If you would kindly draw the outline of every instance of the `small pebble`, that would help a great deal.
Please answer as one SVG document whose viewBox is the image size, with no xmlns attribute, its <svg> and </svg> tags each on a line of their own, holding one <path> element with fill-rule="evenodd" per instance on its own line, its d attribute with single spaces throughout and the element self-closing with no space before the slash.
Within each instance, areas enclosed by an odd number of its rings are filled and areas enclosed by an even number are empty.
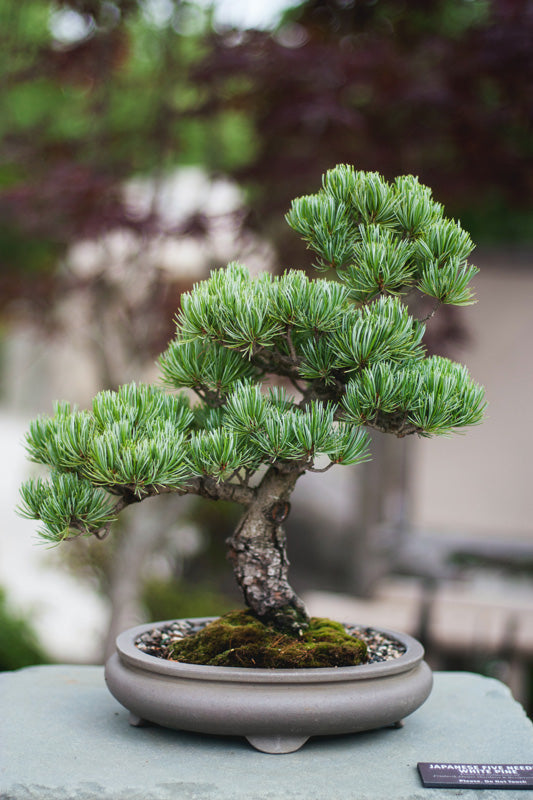
<svg viewBox="0 0 533 800">
<path fill-rule="evenodd" d="M 345 624 L 346 631 L 352 635 L 365 641 L 367 648 L 367 658 L 365 663 L 376 663 L 390 660 L 399 657 L 405 653 L 406 647 L 400 642 L 387 636 L 380 631 L 369 627 Z"/>
<path fill-rule="evenodd" d="M 202 629 L 208 621 L 196 622 L 189 620 L 179 620 L 158 628 L 154 628 L 143 633 L 135 640 L 135 644 L 139 650 L 149 655 L 160 658 L 168 658 L 168 649 L 171 644 Z M 345 624 L 346 632 L 363 640 L 367 645 L 367 658 L 365 663 L 376 663 L 391 660 L 404 654 L 406 649 L 404 645 L 398 641 L 390 638 L 378 630 L 368 627 Z"/>
</svg>

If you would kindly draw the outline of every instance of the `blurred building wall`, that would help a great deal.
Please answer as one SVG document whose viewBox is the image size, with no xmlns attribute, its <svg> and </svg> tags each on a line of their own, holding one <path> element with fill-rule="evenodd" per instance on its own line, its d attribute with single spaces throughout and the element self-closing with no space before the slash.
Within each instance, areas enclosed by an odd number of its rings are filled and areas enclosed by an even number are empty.
<svg viewBox="0 0 533 800">
<path fill-rule="evenodd" d="M 478 303 L 472 307 L 460 310 L 469 334 L 469 342 L 458 356 L 468 367 L 475 380 L 485 385 L 489 405 L 485 422 L 479 427 L 467 430 L 465 434 L 415 442 L 412 466 L 412 519 L 414 527 L 433 531 L 496 538 L 514 537 L 533 541 L 533 498 L 532 477 L 533 429 L 529 422 L 533 383 L 533 254 L 496 252 L 474 252 L 472 260 L 481 270 L 474 280 Z"/>
</svg>

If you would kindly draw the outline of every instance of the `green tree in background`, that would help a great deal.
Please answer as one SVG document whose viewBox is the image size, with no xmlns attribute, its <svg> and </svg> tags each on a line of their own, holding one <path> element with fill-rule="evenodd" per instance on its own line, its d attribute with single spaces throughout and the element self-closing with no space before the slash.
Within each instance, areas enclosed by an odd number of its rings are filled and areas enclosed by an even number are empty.
<svg viewBox="0 0 533 800">
<path fill-rule="evenodd" d="M 276 31 L 247 31 L 237 38 L 232 30 L 212 35 L 202 61 L 194 67 L 194 79 L 207 93 L 199 110 L 207 121 L 231 107 L 245 111 L 254 125 L 256 155 L 235 173 L 254 192 L 255 223 L 272 236 L 292 263 L 305 264 L 304 255 L 279 223 L 294 193 L 308 193 L 332 160 L 357 164 L 359 169 L 380 170 L 388 179 L 401 172 L 416 174 L 433 189 L 452 215 L 459 216 L 479 240 L 531 241 L 533 166 L 532 140 L 533 74 L 533 12 L 530 0 L 414 0 L 405 4 L 383 0 L 308 0 L 290 8 Z"/>
<path fill-rule="evenodd" d="M 6 600 L 5 594 L 0 588 L 0 670 L 10 670 L 32 665 L 47 663 L 49 659 L 44 650 L 38 642 L 28 617 L 13 612 Z"/>
<path fill-rule="evenodd" d="M 231 109 L 209 125 L 191 116 L 189 110 L 199 102 L 199 92 L 189 78 L 190 67 L 204 54 L 203 34 L 208 18 L 193 2 L 170 2 L 168 15 L 161 20 L 146 2 L 77 2 L 51 3 L 46 0 L 29 0 L 25 3 L 7 0 L 0 10 L 0 67 L 2 78 L 0 94 L 0 302 L 4 305 L 21 294 L 32 298 L 38 309 L 62 287 L 56 264 L 69 244 L 83 238 L 92 238 L 119 227 L 152 234 L 158 230 L 158 221 L 150 207 L 140 214 L 129 206 L 122 190 L 125 180 L 146 175 L 156 182 L 178 165 L 205 164 L 214 169 L 234 168 L 250 157 L 252 137 L 247 134 L 246 118 Z"/>
<path fill-rule="evenodd" d="M 164 176 L 177 165 L 194 163 L 231 174 L 253 190 L 257 224 L 303 264 L 302 254 L 284 234 L 279 222 L 294 194 L 309 192 L 331 161 L 344 161 L 391 176 L 402 172 L 418 174 L 455 215 L 484 237 L 527 238 L 530 232 L 532 166 L 531 135 L 533 17 L 529 0 L 414 0 L 408 4 L 354 0 L 308 0 L 289 10 L 275 31 L 236 31 L 210 28 L 210 14 L 193 2 L 170 0 L 162 4 L 125 0 L 66 0 L 62 2 L 5 0 L 0 11 L 0 301 L 4 306 L 16 296 L 31 297 L 37 310 L 62 286 L 55 266 L 69 243 L 121 226 L 151 232 L 158 224 L 150 210 L 140 215 L 124 202 L 123 183 L 134 175 Z"/>
</svg>

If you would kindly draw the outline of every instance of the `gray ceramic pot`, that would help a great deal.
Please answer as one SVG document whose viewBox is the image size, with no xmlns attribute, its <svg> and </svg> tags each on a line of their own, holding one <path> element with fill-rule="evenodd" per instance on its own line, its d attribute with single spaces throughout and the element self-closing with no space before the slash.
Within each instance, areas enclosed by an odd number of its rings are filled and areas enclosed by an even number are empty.
<svg viewBox="0 0 533 800">
<path fill-rule="evenodd" d="M 107 661 L 105 672 L 107 685 L 114 697 L 130 711 L 130 723 L 136 725 L 152 722 L 166 727 L 204 733 L 244 736 L 256 749 L 269 753 L 287 753 L 299 749 L 310 736 L 351 733 L 394 725 L 417 709 L 428 698 L 432 685 L 432 673 L 423 659 L 424 651 L 420 643 L 408 635 L 389 631 L 381 631 L 406 645 L 406 652 L 398 658 L 384 662 L 350 667 L 276 670 L 201 666 L 169 661 L 145 654 L 133 644 L 140 634 L 168 623 L 160 622 L 135 627 L 118 636 L 116 653 Z"/>
</svg>

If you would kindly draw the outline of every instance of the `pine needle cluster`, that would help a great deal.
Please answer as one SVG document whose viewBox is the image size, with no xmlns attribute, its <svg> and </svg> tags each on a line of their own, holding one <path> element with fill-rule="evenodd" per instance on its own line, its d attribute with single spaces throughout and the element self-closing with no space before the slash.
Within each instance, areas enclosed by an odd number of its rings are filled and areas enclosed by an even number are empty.
<svg viewBox="0 0 533 800">
<path fill-rule="evenodd" d="M 423 343 L 424 323 L 414 318 L 401 297 L 413 291 L 431 296 L 437 304 L 468 305 L 474 301 L 469 282 L 478 270 L 467 262 L 473 243 L 457 222 L 445 218 L 443 208 L 413 176 L 404 176 L 389 184 L 378 173 L 363 173 L 343 164 L 325 174 L 320 192 L 294 201 L 286 219 L 318 256 L 317 269 L 331 274 L 311 279 L 299 270 L 253 278 L 242 264 L 232 263 L 182 296 L 175 337 L 159 360 L 163 387 L 131 384 L 96 396 L 90 411 L 80 411 L 66 404 L 58 405 L 53 416 L 35 419 L 26 438 L 30 459 L 51 467 L 51 480 L 31 480 L 22 487 L 22 514 L 41 521 L 43 537 L 54 542 L 82 534 L 104 536 L 118 513 L 125 506 L 161 492 L 193 493 L 214 499 L 227 499 L 251 506 L 266 469 L 294 475 L 367 460 L 370 428 L 400 436 L 445 434 L 481 421 L 484 409 L 483 389 L 472 381 L 465 367 L 442 357 L 427 357 Z"/>
<path fill-rule="evenodd" d="M 324 176 L 322 189 L 319 193 L 294 200 L 287 216 L 288 224 L 300 234 L 319 258 L 316 267 L 322 270 L 334 269 L 349 291 L 350 297 L 356 301 L 367 302 L 381 294 L 403 294 L 414 288 L 444 304 L 469 305 L 475 300 L 469 282 L 479 270 L 466 262 L 474 247 L 469 235 L 457 222 L 445 218 L 443 206 L 433 199 L 431 189 L 420 184 L 415 176 L 401 176 L 391 185 L 378 173 L 357 171 L 346 165 L 339 165 Z"/>
</svg>

